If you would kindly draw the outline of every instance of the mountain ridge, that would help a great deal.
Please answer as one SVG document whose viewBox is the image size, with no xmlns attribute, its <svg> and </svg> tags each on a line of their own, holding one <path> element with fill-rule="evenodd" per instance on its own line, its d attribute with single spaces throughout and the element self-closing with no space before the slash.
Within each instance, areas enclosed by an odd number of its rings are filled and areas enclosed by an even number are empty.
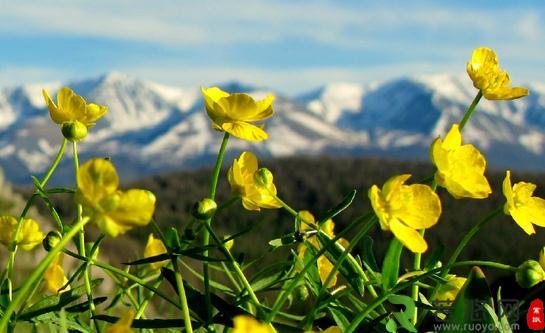
<svg viewBox="0 0 545 333">
<path fill-rule="evenodd" d="M 439 135 L 444 135 L 452 123 L 459 121 L 476 93 L 468 77 L 447 75 L 401 77 L 393 80 L 363 84 L 344 82 L 334 82 L 293 97 L 279 94 L 269 89 L 234 81 L 218 85 L 229 92 L 246 92 L 259 99 L 270 93 L 276 94 L 275 115 L 264 122 L 271 139 L 257 144 L 235 139 L 231 140 L 228 158 L 236 156 L 242 149 L 251 149 L 264 158 L 295 155 L 370 155 L 427 160 L 429 143 Z M 212 129 L 206 115 L 199 87 L 187 88 L 173 87 L 139 79 L 119 72 L 112 72 L 101 76 L 66 84 L 91 102 L 107 105 L 111 111 L 90 132 L 89 136 L 79 147 L 82 161 L 92 157 L 110 156 L 117 165 L 123 178 L 130 179 L 161 172 L 212 165 L 221 140 L 221 134 Z M 524 170 L 545 170 L 545 157 L 541 155 L 545 147 L 545 85 L 530 85 L 531 94 L 527 99 L 493 102 L 482 99 L 473 118 L 464 131 L 464 141 L 476 144 L 486 156 L 491 166 L 498 168 L 507 167 Z M 47 88 L 53 97 L 62 84 L 52 83 L 42 86 L 36 84 L 0 89 L 0 164 L 6 171 L 7 178 L 14 183 L 29 183 L 31 174 L 39 175 L 45 171 L 51 162 L 62 139 L 58 126 L 50 121 L 40 89 Z M 60 166 L 62 175 L 72 173 L 68 158 Z"/>
</svg>

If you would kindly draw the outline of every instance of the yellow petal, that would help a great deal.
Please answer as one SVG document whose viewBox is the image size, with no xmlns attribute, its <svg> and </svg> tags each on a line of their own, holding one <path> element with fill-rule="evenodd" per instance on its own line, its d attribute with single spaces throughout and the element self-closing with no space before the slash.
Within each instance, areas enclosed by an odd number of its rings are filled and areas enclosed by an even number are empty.
<svg viewBox="0 0 545 333">
<path fill-rule="evenodd" d="M 535 234 L 535 229 L 531 222 L 531 216 L 528 215 L 527 212 L 522 211 L 516 208 L 509 209 L 509 213 L 512 217 L 515 222 L 529 235 Z"/>
<path fill-rule="evenodd" d="M 154 194 L 150 191 L 138 189 L 131 189 L 125 192 L 121 192 L 119 203 L 113 211 L 107 213 L 109 217 L 110 217 L 118 224 L 131 227 L 139 227 L 147 225 L 150 222 L 154 212 L 156 199 Z"/>
<path fill-rule="evenodd" d="M 256 320 L 256 319 L 250 316 L 244 315 L 236 315 L 233 319 L 234 326 L 230 333 L 273 333 L 269 326 Z"/>
<path fill-rule="evenodd" d="M 108 108 L 105 106 L 95 104 L 91 103 L 86 106 L 85 113 L 81 119 L 80 121 L 86 125 L 87 127 L 91 127 L 95 125 L 96 121 L 102 117 L 108 112 Z"/>
<path fill-rule="evenodd" d="M 256 102 L 256 112 L 253 116 L 249 116 L 244 120 L 249 121 L 258 121 L 263 120 L 271 116 L 273 113 L 272 103 L 274 102 L 275 97 L 272 95 L 268 95 L 265 99 Z"/>
<path fill-rule="evenodd" d="M 156 239 L 153 234 L 149 234 L 148 239 L 146 246 L 144 250 L 144 258 L 147 258 L 156 256 L 167 253 L 167 250 L 163 243 L 160 239 Z M 166 259 L 165 261 L 155 262 L 150 264 L 151 269 L 155 270 L 167 264 L 168 262 Z"/>
<path fill-rule="evenodd" d="M 329 260 L 326 256 L 322 255 L 317 260 L 317 264 L 319 275 L 322 285 L 324 285 L 329 275 L 332 271 L 334 266 Z M 327 287 L 330 288 L 334 287 L 337 281 L 337 274 L 338 276 L 337 272 Z"/>
<path fill-rule="evenodd" d="M 18 244 L 23 250 L 28 251 L 32 250 L 36 246 L 40 244 L 45 237 L 43 233 L 40 229 L 39 224 L 34 220 L 29 218 L 25 218 L 23 222 L 19 237 Z"/>
<path fill-rule="evenodd" d="M 313 214 L 306 210 L 304 210 L 298 212 L 298 216 L 301 221 L 301 231 L 304 231 L 312 229 L 310 225 L 315 225 L 315 219 L 313 215 Z"/>
<path fill-rule="evenodd" d="M 71 119 L 70 115 L 65 112 L 57 107 L 51 98 L 47 90 L 43 88 L 42 92 L 52 120 L 57 124 L 61 124 L 70 120 L 72 120 Z"/>
<path fill-rule="evenodd" d="M 545 200 L 537 197 L 532 197 L 522 206 L 518 208 L 519 213 L 525 215 L 529 222 L 538 226 L 545 227 Z"/>
<path fill-rule="evenodd" d="M 394 176 L 388 179 L 383 186 L 382 191 L 382 195 L 385 200 L 388 201 L 391 196 L 398 191 L 401 187 L 411 176 L 410 174 L 404 174 L 400 175 Z"/>
<path fill-rule="evenodd" d="M 477 49 L 473 52 L 470 60 L 467 65 L 467 70 L 468 74 L 472 80 L 475 87 L 480 90 L 484 90 L 488 88 L 491 83 L 495 80 L 499 72 L 499 63 L 496 54 L 490 48 L 482 47 Z"/>
<path fill-rule="evenodd" d="M 465 283 L 467 279 L 463 277 L 458 277 L 454 275 L 449 275 L 446 283 L 440 285 L 437 290 L 437 295 L 435 299 L 442 302 L 449 301 L 454 301 L 457 295 Z"/>
<path fill-rule="evenodd" d="M 506 170 L 506 176 L 503 181 L 502 186 L 503 193 L 506 199 L 506 202 L 504 206 L 504 213 L 508 215 L 510 215 L 509 210 L 515 207 L 514 200 L 514 196 L 511 183 L 510 175 L 510 170 Z"/>
<path fill-rule="evenodd" d="M 395 237 L 406 247 L 411 251 L 415 253 L 424 253 L 427 249 L 427 244 L 423 237 L 421 236 L 419 232 L 405 225 L 397 219 L 393 218 L 390 222 L 390 228 Z"/>
<path fill-rule="evenodd" d="M 55 257 L 52 262 L 48 268 L 44 273 L 44 290 L 53 293 L 57 294 L 59 290 L 68 282 L 68 279 L 66 278 L 64 270 L 62 266 L 63 257 L 63 253 L 58 253 Z M 69 286 L 62 291 L 66 291 L 70 289 Z"/>
<path fill-rule="evenodd" d="M 57 94 L 58 108 L 68 116 L 70 120 L 79 120 L 85 114 L 86 104 L 84 99 L 80 96 L 67 87 L 62 87 Z"/>
<path fill-rule="evenodd" d="M 17 219 L 15 217 L 11 216 L 1 216 L 0 219 L 0 242 L 7 247 L 9 247 L 15 232 L 16 227 L 17 223 Z"/>
<path fill-rule="evenodd" d="M 113 238 L 117 237 L 119 235 L 123 234 L 132 228 L 130 227 L 132 226 L 120 224 L 112 218 L 106 215 L 102 214 L 97 214 L 90 220 L 95 223 L 96 223 L 97 227 L 101 230 L 101 232 Z"/>
<path fill-rule="evenodd" d="M 382 230 L 390 230 L 388 215 L 386 213 L 386 204 L 383 199 L 381 190 L 374 184 L 370 189 L 368 193 L 369 198 L 373 209 L 375 213 L 379 220 L 380 225 Z"/>
<path fill-rule="evenodd" d="M 78 182 L 78 190 L 85 199 L 92 203 L 96 204 L 105 196 L 115 192 L 119 184 L 119 179 L 115 168 L 111 162 L 104 159 L 97 158 L 89 161 L 85 163 L 80 167 L 77 178 Z"/>
<path fill-rule="evenodd" d="M 107 329 L 106 333 L 132 333 L 135 331 L 131 329 L 131 326 L 135 316 L 135 314 L 133 310 L 127 310 L 118 320 L 115 324 L 111 326 Z"/>
<path fill-rule="evenodd" d="M 401 191 L 402 195 L 399 199 L 403 200 L 403 205 L 398 209 L 392 212 L 397 218 L 401 220 L 410 227 L 416 229 L 426 229 L 436 224 L 441 213 L 441 203 L 437 194 L 427 185 L 415 184 L 408 186 L 404 186 Z"/>
<path fill-rule="evenodd" d="M 457 124 L 453 124 L 451 128 L 445 137 L 444 141 L 442 143 L 442 148 L 448 150 L 452 150 L 457 148 L 461 146 L 462 142 L 462 137 L 459 129 L 459 125 Z"/>
<path fill-rule="evenodd" d="M 487 91 L 484 95 L 485 98 L 489 100 L 511 100 L 521 98 L 529 95 L 529 91 L 527 88 L 519 87 L 514 87 L 512 88 L 503 88 L 491 91 Z"/>
<path fill-rule="evenodd" d="M 214 124 L 221 126 L 224 121 L 228 120 L 228 116 L 226 110 L 224 110 L 222 105 L 217 103 L 220 99 L 228 97 L 229 95 L 228 93 L 223 91 L 217 87 L 213 87 L 206 89 L 201 86 L 201 91 L 203 95 L 205 103 L 205 108 L 208 115 Z"/>
<path fill-rule="evenodd" d="M 216 103 L 220 104 L 227 114 L 227 116 L 230 120 L 241 121 L 250 121 L 254 116 L 258 114 L 257 104 L 252 97 L 246 94 L 240 93 L 236 93 L 224 98 L 219 99 Z"/>
<path fill-rule="evenodd" d="M 221 127 L 224 131 L 236 137 L 249 141 L 253 142 L 257 142 L 262 141 L 268 139 L 268 134 L 261 128 L 257 126 L 241 121 L 237 121 L 235 122 L 227 122 L 222 124 Z"/>
</svg>

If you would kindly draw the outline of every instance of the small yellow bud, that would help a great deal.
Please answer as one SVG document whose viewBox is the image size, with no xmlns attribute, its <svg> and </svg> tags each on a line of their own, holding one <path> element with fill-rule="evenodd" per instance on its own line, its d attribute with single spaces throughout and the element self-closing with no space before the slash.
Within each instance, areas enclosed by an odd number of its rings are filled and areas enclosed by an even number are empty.
<svg viewBox="0 0 545 333">
<path fill-rule="evenodd" d="M 232 238 L 230 239 L 229 238 L 232 236 L 228 234 L 224 236 L 224 240 L 227 239 L 228 239 L 230 240 L 225 241 L 224 242 L 224 246 L 230 251 L 232 248 L 234 244 L 234 239 Z"/>
<path fill-rule="evenodd" d="M 69 122 L 63 124 L 61 130 L 64 137 L 70 141 L 74 142 L 79 141 L 83 139 L 87 136 L 88 131 L 87 126 L 80 122 L 76 120 Z"/>
<path fill-rule="evenodd" d="M 49 252 L 52 249 L 59 243 L 62 237 L 62 236 L 59 232 L 55 231 L 50 231 L 43 240 L 42 244 L 45 250 Z"/>
<path fill-rule="evenodd" d="M 256 183 L 256 185 L 266 187 L 272 184 L 273 184 L 273 175 L 271 171 L 266 168 L 259 168 L 254 174 L 254 180 Z"/>
<path fill-rule="evenodd" d="M 527 260 L 518 267 L 515 275 L 517 283 L 524 288 L 530 288 L 541 282 L 545 280 L 545 272 L 540 263 L 534 260 Z"/>
<path fill-rule="evenodd" d="M 215 201 L 211 199 L 207 198 L 205 198 L 195 203 L 195 204 L 192 210 L 192 215 L 197 219 L 201 220 L 205 220 L 211 218 L 215 213 L 217 209 L 217 205 Z"/>
</svg>

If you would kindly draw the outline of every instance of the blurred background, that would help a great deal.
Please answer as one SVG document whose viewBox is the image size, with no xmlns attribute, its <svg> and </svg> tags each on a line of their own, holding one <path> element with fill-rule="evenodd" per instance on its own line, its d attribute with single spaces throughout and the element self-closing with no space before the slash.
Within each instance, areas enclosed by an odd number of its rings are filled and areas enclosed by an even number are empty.
<svg viewBox="0 0 545 333">
<path fill-rule="evenodd" d="M 514 181 L 526 180 L 538 183 L 538 194 L 543 195 L 545 164 L 545 9 L 539 1 L 516 2 L 500 1 L 459 2 L 435 1 L 341 1 L 166 1 L 33 1 L 3 2 L 0 19 L 0 163 L 7 181 L 24 197 L 32 191 L 30 175 L 41 176 L 50 164 L 62 139 L 58 127 L 49 118 L 40 89 L 47 88 L 52 95 L 65 84 L 92 102 L 107 105 L 110 111 L 80 146 L 81 162 L 93 157 L 111 157 L 126 185 L 149 188 L 158 194 L 157 220 L 165 227 L 187 228 L 192 204 L 206 195 L 210 173 L 222 135 L 212 130 L 204 109 L 199 87 L 217 85 L 230 92 L 247 92 L 258 98 L 274 93 L 276 114 L 265 123 L 271 139 L 253 144 L 231 139 L 226 165 L 245 148 L 256 153 L 264 165 L 274 171 L 280 196 L 297 209 L 309 209 L 319 217 L 353 189 L 360 191 L 352 207 L 338 219 L 338 229 L 368 209 L 367 189 L 397 173 L 413 173 L 415 182 L 434 173 L 428 159 L 428 146 L 435 137 L 445 134 L 453 122 L 459 122 L 476 93 L 464 70 L 474 48 L 487 46 L 497 51 L 501 66 L 510 73 L 513 85 L 528 87 L 532 95 L 522 100 L 496 102 L 482 100 L 464 133 L 466 141 L 475 144 L 486 156 L 495 195 L 488 201 L 452 200 L 440 189 L 446 210 L 441 221 L 428 235 L 433 248 L 444 244 L 447 254 L 473 224 L 503 202 L 500 190 L 505 168 L 512 168 Z M 535 258 L 545 239 L 542 229 L 530 239 L 509 219 L 504 217 L 489 225 L 462 256 L 474 259 L 497 259 L 516 265 L 528 258 Z M 234 206 L 217 226 L 229 234 L 249 225 L 255 226 L 252 236 L 259 241 L 265 235 L 280 236 L 292 227 L 292 220 L 282 212 L 247 213 Z M 136 257 L 149 230 L 137 230 L 120 242 L 106 242 L 129 257 Z M 71 159 L 66 158 L 54 178 L 54 184 L 73 186 Z M 60 212 L 69 220 L 73 214 L 71 196 L 55 198 Z M 392 235 L 375 230 L 377 253 L 382 251 Z M 226 200 L 230 193 L 223 172 L 220 184 L 220 200 Z M 239 245 L 238 251 L 254 250 L 255 242 Z"/>
</svg>

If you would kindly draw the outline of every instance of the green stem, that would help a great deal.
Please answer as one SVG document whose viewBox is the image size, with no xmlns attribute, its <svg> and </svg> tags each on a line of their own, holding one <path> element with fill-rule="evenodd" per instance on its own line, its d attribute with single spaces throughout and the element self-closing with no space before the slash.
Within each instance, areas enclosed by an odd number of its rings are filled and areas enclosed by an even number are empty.
<svg viewBox="0 0 545 333">
<path fill-rule="evenodd" d="M 13 273 L 16 255 L 18 248 L 16 241 L 20 233 L 22 223 L 26 216 L 29 210 L 32 205 L 37 194 L 35 192 L 27 202 L 20 216 L 19 217 L 15 232 L 12 239 L 10 247 L 10 253 L 6 269 L 7 273 L 8 281 L 8 297 L 11 302 L 12 299 L 12 285 Z M 56 156 L 53 162 L 40 183 L 42 189 L 47 183 L 60 162 L 65 151 L 68 140 L 64 138 Z M 4 279 L 2 277 L 2 282 Z"/>
<path fill-rule="evenodd" d="M 309 261 L 303 268 L 291 281 L 287 288 L 280 293 L 266 319 L 266 322 L 271 322 L 279 311 L 290 295 L 300 283 L 309 269 L 316 264 L 316 260 L 327 251 L 327 247 L 323 247 L 313 256 L 314 260 Z M 359 218 L 349 225 L 332 239 L 332 243 L 337 241 L 346 234 L 354 227 L 365 220 L 367 217 L 367 215 Z M 363 227 L 358 234 L 365 234 L 369 231 L 376 221 L 376 219 L 370 219 Z"/>
<path fill-rule="evenodd" d="M 503 207 L 498 207 L 490 213 L 483 219 L 473 226 L 465 235 L 453 252 L 447 263 L 446 269 L 442 271 L 441 276 L 443 279 L 447 276 L 450 271 L 450 267 L 455 267 L 456 261 L 463 250 L 478 231 L 479 231 L 489 222 L 501 212 L 503 211 Z M 429 299 L 432 302 L 435 298 L 440 284 L 436 284 L 432 290 Z M 424 319 L 428 312 L 427 310 L 423 310 L 421 314 L 418 318 L 417 323 L 422 321 Z"/>
<path fill-rule="evenodd" d="M 186 332 L 191 333 L 193 332 L 190 313 L 189 312 L 189 308 L 186 295 L 185 288 L 183 282 L 182 276 L 178 267 L 177 259 L 173 257 L 172 262 L 175 273 L 175 277 L 177 286 L 179 299 L 182 310 Z"/>
<path fill-rule="evenodd" d="M 354 332 L 373 310 L 387 300 L 389 296 L 393 295 L 401 291 L 410 287 L 417 282 L 443 271 L 448 270 L 453 267 L 470 266 L 483 266 L 495 268 L 503 270 L 507 270 L 512 272 L 516 270 L 516 267 L 489 261 L 463 261 L 455 264 L 451 266 L 447 266 L 434 269 L 410 279 L 403 283 L 398 284 L 391 289 L 382 294 L 382 295 L 367 306 L 363 311 L 358 313 L 354 319 L 346 329 L 344 333 L 350 333 Z"/>
<path fill-rule="evenodd" d="M 459 128 L 460 132 L 462 131 L 468 121 L 471 117 L 476 107 L 483 95 L 481 90 L 479 90 L 479 91 L 469 107 L 459 125 Z"/>
<path fill-rule="evenodd" d="M 213 231 L 210 226 L 205 224 L 209 234 L 217 245 L 222 253 L 227 257 L 231 264 L 235 272 L 235 274 L 241 282 L 246 290 L 250 298 L 257 308 L 261 310 L 263 308 L 259 300 L 253 290 L 249 282 L 242 271 L 238 263 L 227 248 L 226 248 L 224 243 Z M 276 331 L 270 322 L 267 323 L 271 332 L 276 332 Z"/>
<path fill-rule="evenodd" d="M 57 253 L 59 253 L 64 247 L 89 220 L 85 218 L 77 222 L 63 237 L 59 242 L 44 258 L 40 263 L 30 274 L 23 284 L 18 290 L 13 300 L 5 311 L 0 319 L 0 332 L 5 332 L 11 316 L 19 305 L 25 301 L 29 292 L 34 286 L 40 282 L 46 269 L 47 269 L 53 260 Z"/>
<path fill-rule="evenodd" d="M 420 271 L 421 267 L 421 261 L 422 253 L 415 253 L 413 263 L 413 271 Z M 415 283 L 411 288 L 411 295 L 412 299 L 416 302 L 418 301 L 419 289 L 419 285 Z M 418 315 L 418 307 L 416 307 L 412 318 L 411 319 L 412 323 L 415 324 L 417 323 Z M 422 238 L 424 238 L 425 233 L 425 229 L 423 229 L 419 231 Z"/>
<path fill-rule="evenodd" d="M 217 158 L 215 166 L 213 172 L 212 179 L 210 187 L 209 198 L 213 200 L 215 199 L 219 177 L 225 154 L 229 137 L 229 133 L 225 132 L 223 138 Z M 212 319 L 212 307 L 211 302 L 209 268 L 208 262 L 204 261 L 203 264 L 204 288 L 206 309 L 207 309 L 207 328 Z M 203 246 L 206 248 L 209 244 L 209 234 L 208 229 L 204 231 L 203 238 Z M 212 218 L 205 220 L 205 223 L 209 228 L 212 222 Z M 202 252 L 205 257 L 208 255 L 208 250 Z"/>
<path fill-rule="evenodd" d="M 145 310 L 149 304 L 154 294 L 154 292 L 149 292 L 149 293 L 142 303 L 139 305 L 134 319 L 145 318 L 144 315 Z M 159 276 L 157 280 L 153 285 L 153 288 L 158 289 L 162 282 L 162 276 Z"/>
<path fill-rule="evenodd" d="M 86 293 L 88 300 L 90 317 L 93 318 L 95 314 L 95 305 L 93 299 L 93 295 L 90 283 L 91 277 L 90 279 L 89 265 L 87 264 L 84 269 L 84 282 Z M 75 180 L 76 188 L 80 187 L 78 183 L 79 163 L 77 145 L 77 141 L 73 141 L 73 156 L 75 176 Z M 79 231 L 78 244 L 77 242 L 78 252 L 81 256 L 86 257 L 85 240 L 84 228 L 82 226 Z M 76 221 L 80 221 L 82 218 L 83 209 L 81 204 L 77 204 L 77 214 Z M 98 331 L 99 327 L 95 321 L 95 326 Z"/>
</svg>

